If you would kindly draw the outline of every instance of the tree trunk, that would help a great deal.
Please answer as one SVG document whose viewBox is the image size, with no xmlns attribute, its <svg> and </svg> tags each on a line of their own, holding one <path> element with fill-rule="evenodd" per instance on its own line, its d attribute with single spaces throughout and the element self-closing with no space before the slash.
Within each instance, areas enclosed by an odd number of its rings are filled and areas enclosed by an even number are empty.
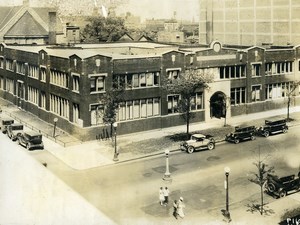
<svg viewBox="0 0 300 225">
<path fill-rule="evenodd" d="M 264 200 L 263 197 L 263 185 L 262 180 L 260 184 L 261 190 L 261 201 L 260 214 L 263 215 Z"/>
<path fill-rule="evenodd" d="M 290 105 L 291 100 L 290 96 L 288 96 L 288 100 L 287 109 L 287 121 L 291 120 L 290 119 L 289 117 Z"/>
<path fill-rule="evenodd" d="M 186 126 L 186 130 L 187 140 L 189 137 L 189 124 L 190 122 L 189 111 L 187 111 L 186 120 L 186 124 L 187 128 Z"/>
</svg>

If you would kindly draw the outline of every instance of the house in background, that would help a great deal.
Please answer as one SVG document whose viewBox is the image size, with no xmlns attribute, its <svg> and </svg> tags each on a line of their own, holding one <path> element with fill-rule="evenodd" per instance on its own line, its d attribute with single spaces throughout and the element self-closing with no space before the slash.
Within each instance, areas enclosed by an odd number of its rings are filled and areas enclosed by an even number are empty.
<svg viewBox="0 0 300 225">
<path fill-rule="evenodd" d="M 23 5 L 19 6 L 5 7 L 0 7 L 0 41 L 9 44 L 56 44 L 56 40 L 57 30 L 61 29 L 61 25 L 57 17 L 55 8 L 41 7 L 31 7 L 28 0 L 24 0 Z"/>
</svg>

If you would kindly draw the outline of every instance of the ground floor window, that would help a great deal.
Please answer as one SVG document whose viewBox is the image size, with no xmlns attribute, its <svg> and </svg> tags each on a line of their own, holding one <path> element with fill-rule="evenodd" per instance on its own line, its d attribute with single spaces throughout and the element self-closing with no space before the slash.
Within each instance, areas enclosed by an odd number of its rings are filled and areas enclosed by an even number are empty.
<svg viewBox="0 0 300 225">
<path fill-rule="evenodd" d="M 46 109 L 46 93 L 45 92 L 41 92 L 41 104 L 40 102 L 41 106 L 40 104 L 41 108 Z"/>
<path fill-rule="evenodd" d="M 147 99 L 143 99 L 127 101 L 123 102 L 119 104 L 118 116 L 118 120 L 121 121 L 137 119 L 142 118 L 147 118 L 160 115 L 160 99 L 158 98 L 151 98 Z"/>
<path fill-rule="evenodd" d="M 261 85 L 253 85 L 251 88 L 251 96 L 252 102 L 260 101 L 261 99 Z"/>
<path fill-rule="evenodd" d="M 79 104 L 73 103 L 73 121 L 74 123 L 78 123 L 79 117 L 79 111 L 80 113 L 79 108 Z"/>
<path fill-rule="evenodd" d="M 6 90 L 10 93 L 14 93 L 14 80 L 10 79 L 6 79 Z"/>
<path fill-rule="evenodd" d="M 180 95 L 170 95 L 166 98 L 168 98 L 168 114 L 177 113 L 179 112 L 178 106 L 180 97 Z"/>
<path fill-rule="evenodd" d="M 238 105 L 244 103 L 246 103 L 246 89 L 245 87 L 241 87 L 239 88 L 231 88 L 231 94 L 230 98 L 231 102 L 231 105 Z"/>
<path fill-rule="evenodd" d="M 280 98 L 287 97 L 291 90 L 291 83 L 289 82 L 283 82 L 285 83 L 280 83 L 270 84 L 266 85 L 266 99 L 275 99 Z"/>
<path fill-rule="evenodd" d="M 201 92 L 197 93 L 196 93 L 191 96 L 191 100 L 190 102 L 191 104 L 190 109 L 191 111 L 200 110 L 204 108 L 203 99 L 203 93 Z"/>
<path fill-rule="evenodd" d="M 91 105 L 90 106 L 91 121 L 91 125 L 98 125 L 103 124 L 103 120 L 104 108 L 103 104 L 93 104 Z"/>
<path fill-rule="evenodd" d="M 38 89 L 31 86 L 28 86 L 28 101 L 36 105 L 38 105 L 39 101 L 39 91 Z"/>
<path fill-rule="evenodd" d="M 0 89 L 3 90 L 4 88 L 4 79 L 1 75 L 0 77 Z"/>
</svg>

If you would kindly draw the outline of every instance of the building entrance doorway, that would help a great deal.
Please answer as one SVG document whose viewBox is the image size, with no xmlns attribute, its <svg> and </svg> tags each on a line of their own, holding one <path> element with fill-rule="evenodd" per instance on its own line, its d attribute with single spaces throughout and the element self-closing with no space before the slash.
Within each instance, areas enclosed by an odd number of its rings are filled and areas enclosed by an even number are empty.
<svg viewBox="0 0 300 225">
<path fill-rule="evenodd" d="M 210 99 L 210 116 L 211 118 L 215 117 L 220 119 L 221 118 L 225 118 L 226 116 L 226 95 L 222 92 L 217 92 L 213 94 Z"/>
</svg>

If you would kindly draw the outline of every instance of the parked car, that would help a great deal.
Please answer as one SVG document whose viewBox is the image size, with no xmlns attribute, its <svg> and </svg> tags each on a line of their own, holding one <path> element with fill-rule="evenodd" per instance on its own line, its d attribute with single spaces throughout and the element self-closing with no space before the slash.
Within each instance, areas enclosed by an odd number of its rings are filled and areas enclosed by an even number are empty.
<svg viewBox="0 0 300 225">
<path fill-rule="evenodd" d="M 197 134 L 192 134 L 190 140 L 181 143 L 180 148 L 182 151 L 185 151 L 191 154 L 192 153 L 196 150 L 206 149 L 211 150 L 215 148 L 215 141 L 213 137 L 214 136 L 209 135 Z"/>
<path fill-rule="evenodd" d="M 235 127 L 235 131 L 230 133 L 226 135 L 225 140 L 229 142 L 233 142 L 233 143 L 237 144 L 241 141 L 248 140 L 254 140 L 255 138 L 256 127 L 254 126 L 247 126 L 243 127 Z"/>
<path fill-rule="evenodd" d="M 16 141 L 18 136 L 21 135 L 22 132 L 24 127 L 23 126 L 22 124 L 17 124 L 13 123 L 13 124 L 7 126 L 7 133 L 8 137 L 14 141 Z"/>
<path fill-rule="evenodd" d="M 14 120 L 9 118 L 0 118 L 0 128 L 2 132 L 2 133 L 6 133 L 7 131 L 7 126 L 13 124 L 14 122 Z"/>
<path fill-rule="evenodd" d="M 286 133 L 288 129 L 288 127 L 286 123 L 286 119 L 282 119 L 282 118 L 280 119 L 275 119 L 265 120 L 265 125 L 259 127 L 257 131 L 258 135 L 261 135 L 267 137 L 271 134 L 274 134 L 282 132 L 282 133 Z"/>
<path fill-rule="evenodd" d="M 282 197 L 286 196 L 288 192 L 293 191 L 299 191 L 300 189 L 300 177 L 299 179 L 300 171 L 297 176 L 293 174 L 291 175 L 280 177 L 276 175 L 268 174 L 267 176 L 267 180 L 264 185 L 265 187 L 266 192 L 272 195 L 279 196 L 277 197 Z"/>
<path fill-rule="evenodd" d="M 34 132 L 30 131 L 25 131 L 27 132 L 22 132 L 18 137 L 17 139 L 18 143 L 19 144 L 25 147 L 29 150 L 35 148 L 45 149 L 44 148 L 44 147 L 42 139 L 42 135 L 39 133 Z"/>
</svg>

